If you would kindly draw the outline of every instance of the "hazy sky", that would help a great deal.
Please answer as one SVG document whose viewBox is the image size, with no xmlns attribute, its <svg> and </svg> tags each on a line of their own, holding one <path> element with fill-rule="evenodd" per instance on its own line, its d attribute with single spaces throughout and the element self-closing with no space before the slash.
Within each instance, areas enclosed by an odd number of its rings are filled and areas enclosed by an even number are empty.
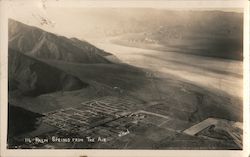
<svg viewBox="0 0 250 157">
<path fill-rule="evenodd" d="M 153 3 L 149 1 L 139 2 L 141 3 L 135 3 L 131 1 L 124 3 L 121 1 L 117 2 L 113 1 L 82 1 L 74 0 L 70 3 L 66 1 L 59 0 L 49 1 L 49 3 L 44 0 L 40 1 L 34 1 L 27 3 L 29 1 L 13 1 L 8 4 L 9 17 L 17 20 L 27 24 L 36 26 L 48 31 L 69 37 L 73 37 L 84 38 L 86 31 L 93 30 L 98 30 L 100 23 L 106 18 L 92 18 L 91 15 L 93 12 L 96 16 L 100 16 L 104 12 L 98 11 L 98 8 L 102 7 L 106 8 L 112 6 L 112 8 L 127 7 L 140 7 L 176 10 L 217 10 L 238 12 L 242 12 L 243 10 L 239 8 L 243 5 L 237 1 L 230 3 L 200 3 L 196 2 L 192 3 L 188 2 L 189 6 L 185 3 L 177 3 L 162 1 L 158 1 L 157 3 Z M 108 12 L 103 16 L 112 18 L 114 16 L 108 14 Z M 236 7 L 233 10 L 232 7 Z"/>
</svg>

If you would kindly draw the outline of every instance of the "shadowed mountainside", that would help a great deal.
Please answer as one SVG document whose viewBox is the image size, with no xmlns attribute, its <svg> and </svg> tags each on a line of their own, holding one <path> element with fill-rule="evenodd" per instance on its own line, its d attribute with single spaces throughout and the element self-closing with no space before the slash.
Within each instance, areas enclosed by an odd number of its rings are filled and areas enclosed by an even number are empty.
<svg viewBox="0 0 250 157">
<path fill-rule="evenodd" d="M 27 56 L 21 53 L 11 49 L 9 49 L 8 59 L 9 59 L 8 65 L 9 85 L 9 89 L 12 90 L 18 89 L 25 95 L 32 96 L 36 96 L 41 94 L 46 93 L 54 92 L 59 90 L 63 90 L 67 91 L 80 89 L 87 86 L 88 84 L 83 82 L 76 77 L 68 74 L 60 70 L 40 61 L 33 58 Z"/>
</svg>

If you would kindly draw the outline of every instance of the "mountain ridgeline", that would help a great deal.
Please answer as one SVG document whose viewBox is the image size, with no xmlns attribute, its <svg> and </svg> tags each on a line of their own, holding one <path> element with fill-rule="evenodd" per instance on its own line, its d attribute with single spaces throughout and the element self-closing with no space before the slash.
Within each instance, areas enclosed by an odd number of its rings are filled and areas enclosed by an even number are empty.
<svg viewBox="0 0 250 157">
<path fill-rule="evenodd" d="M 58 60 L 70 62 L 89 63 L 111 63 L 104 56 L 112 55 L 99 49 L 85 41 L 81 41 L 75 38 L 70 39 L 65 37 L 56 35 L 45 31 L 36 27 L 30 26 L 14 20 L 9 19 L 9 29 L 8 33 L 9 39 L 9 48 L 20 52 L 30 56 L 39 58 L 43 59 Z"/>
</svg>

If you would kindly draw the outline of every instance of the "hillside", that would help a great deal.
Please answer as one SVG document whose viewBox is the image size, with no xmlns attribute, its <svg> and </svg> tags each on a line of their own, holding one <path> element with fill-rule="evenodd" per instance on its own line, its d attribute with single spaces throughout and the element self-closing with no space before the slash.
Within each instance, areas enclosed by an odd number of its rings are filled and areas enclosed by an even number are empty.
<svg viewBox="0 0 250 157">
<path fill-rule="evenodd" d="M 74 40 L 61 36 L 56 35 L 42 30 L 38 28 L 23 24 L 23 23 L 10 19 L 9 20 L 9 33 L 8 31 L 9 39 L 9 48 L 26 54 L 27 55 L 39 58 L 46 59 L 50 59 L 67 61 L 71 62 L 92 63 L 110 63 L 104 56 L 110 55 L 110 54 L 101 50 L 86 42 L 81 41 L 74 39 Z"/>
<path fill-rule="evenodd" d="M 20 90 L 22 94 L 29 96 L 36 96 L 45 93 L 56 92 L 54 91 L 62 90 L 67 91 L 80 89 L 87 86 L 88 84 L 83 82 L 76 77 L 68 74 L 56 68 L 50 66 L 44 63 L 33 58 L 27 56 L 19 52 L 9 48 L 8 59 L 9 59 L 8 64 L 9 86 L 10 91 L 16 90 Z"/>
</svg>

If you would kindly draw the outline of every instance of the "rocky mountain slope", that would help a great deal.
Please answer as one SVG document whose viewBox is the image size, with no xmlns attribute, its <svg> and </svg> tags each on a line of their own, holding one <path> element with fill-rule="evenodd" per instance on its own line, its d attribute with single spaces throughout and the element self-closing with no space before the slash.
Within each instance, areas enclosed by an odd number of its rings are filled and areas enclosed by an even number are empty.
<svg viewBox="0 0 250 157">
<path fill-rule="evenodd" d="M 24 53 L 27 55 L 43 59 L 47 59 L 67 61 L 71 62 L 90 63 L 110 63 L 104 56 L 110 55 L 109 53 L 105 52 L 86 42 L 81 41 L 77 39 L 71 39 L 51 33 L 44 31 L 41 29 L 24 24 L 15 20 L 9 19 L 9 33 L 8 31 L 9 39 L 9 47 L 14 50 Z"/>
</svg>

